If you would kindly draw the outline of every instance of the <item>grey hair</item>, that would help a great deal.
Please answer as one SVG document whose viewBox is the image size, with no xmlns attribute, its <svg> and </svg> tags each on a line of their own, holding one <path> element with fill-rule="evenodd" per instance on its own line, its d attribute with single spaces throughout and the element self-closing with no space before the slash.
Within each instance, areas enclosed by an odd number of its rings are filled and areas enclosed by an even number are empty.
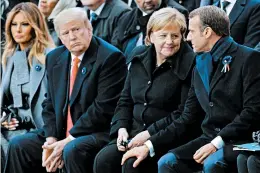
<svg viewBox="0 0 260 173">
<path fill-rule="evenodd" d="M 200 27 L 202 32 L 206 27 L 210 27 L 218 36 L 230 36 L 230 23 L 229 18 L 225 12 L 221 9 L 215 6 L 203 6 L 205 7 L 201 7 L 194 10 L 189 14 L 189 19 L 190 19 L 196 16 L 199 16 L 201 22 L 201 26 Z"/>
<path fill-rule="evenodd" d="M 78 20 L 78 21 L 80 20 L 84 22 L 85 26 L 92 30 L 92 27 L 87 16 L 87 15 L 86 11 L 83 8 L 76 7 L 72 8 L 66 9 L 62 11 L 55 17 L 54 22 L 54 26 L 56 33 L 60 36 L 59 30 L 59 26 L 62 24 L 67 23 L 71 21 Z"/>
</svg>

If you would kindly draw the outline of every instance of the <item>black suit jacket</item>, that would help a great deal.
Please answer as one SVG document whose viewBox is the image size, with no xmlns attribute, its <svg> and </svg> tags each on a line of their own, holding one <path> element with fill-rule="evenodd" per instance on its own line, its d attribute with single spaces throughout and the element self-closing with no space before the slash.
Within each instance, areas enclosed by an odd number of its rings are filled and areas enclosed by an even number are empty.
<svg viewBox="0 0 260 173">
<path fill-rule="evenodd" d="M 237 0 L 231 11 L 229 15 L 231 35 L 236 42 L 243 45 L 253 48 L 259 43 L 260 39 L 260 19 L 259 21 L 260 13 L 260 1 L 258 0 Z M 213 5 L 211 1 L 209 1 L 204 3 L 204 5 Z M 219 3 L 214 4 L 219 6 Z M 208 1 L 206 0 L 201 0 L 204 1 Z"/>
<path fill-rule="evenodd" d="M 121 0 L 106 0 L 105 5 L 97 19 L 97 20 L 92 22 L 93 30 L 93 34 L 116 46 L 116 39 L 118 34 L 117 31 L 118 23 L 125 12 L 130 11 L 130 7 L 125 3 Z M 89 10 L 88 13 L 90 13 Z"/>
<path fill-rule="evenodd" d="M 245 45 L 249 47 L 253 48 L 259 43 L 260 39 L 260 19 L 259 21 L 260 13 L 260 1 L 258 0 L 237 0 L 230 14 L 229 13 L 230 23 L 231 35 L 237 43 Z"/>
<path fill-rule="evenodd" d="M 75 137 L 103 132 L 108 133 L 112 116 L 121 91 L 123 87 L 127 69 L 125 63 L 125 59 L 122 53 L 118 49 L 99 38 L 93 36 L 89 47 L 84 56 L 79 68 L 70 99 L 68 97 L 68 93 L 70 69 L 70 64 L 71 60 L 70 53 L 64 46 L 58 47 L 47 55 L 47 63 L 48 91 L 47 98 L 43 103 L 43 118 L 45 123 L 44 127 L 45 137 L 55 137 L 62 140 L 65 136 L 66 130 L 67 111 L 68 105 L 70 105 L 72 120 L 74 125 L 70 132 L 71 135 Z"/>
<path fill-rule="evenodd" d="M 210 89 L 209 96 L 206 91 L 196 67 L 193 72 L 192 83 L 184 109 L 183 113 L 179 119 L 175 120 L 173 115 L 166 118 L 154 124 L 148 130 L 151 135 L 153 135 L 150 140 L 151 140 L 156 150 L 169 141 L 173 141 L 181 137 L 184 131 L 188 129 L 190 124 L 196 120 L 203 118 L 204 119 L 201 126 L 203 132 L 203 136 L 210 140 L 214 139 L 217 136 L 221 136 L 226 144 L 231 144 L 241 141 L 250 140 L 252 131 L 256 130 L 259 126 L 260 118 L 260 72 L 259 74 L 260 64 L 259 59 L 260 53 L 250 48 L 245 47 L 233 42 L 222 58 L 225 56 L 232 56 L 232 61 L 230 64 L 230 71 L 225 73 L 221 72 L 223 65 L 220 59 L 215 73 L 210 83 Z M 168 124 L 169 126 L 165 128 Z"/>
</svg>

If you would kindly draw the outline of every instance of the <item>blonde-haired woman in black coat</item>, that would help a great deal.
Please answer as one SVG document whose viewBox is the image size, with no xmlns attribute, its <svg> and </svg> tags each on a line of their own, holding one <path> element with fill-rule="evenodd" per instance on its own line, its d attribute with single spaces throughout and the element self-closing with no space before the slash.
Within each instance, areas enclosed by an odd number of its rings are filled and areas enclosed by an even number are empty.
<svg viewBox="0 0 260 173">
<path fill-rule="evenodd" d="M 159 157 L 170 149 L 171 142 L 166 142 L 165 147 L 160 151 L 156 151 L 155 157 L 147 159 L 141 164 L 134 168 L 133 165 L 137 158 L 128 159 L 121 167 L 121 160 L 124 153 L 128 150 L 142 145 L 145 149 L 149 149 L 151 142 L 147 139 L 151 139 L 150 132 L 153 123 L 169 115 L 174 111 L 176 115 L 182 112 L 188 93 L 190 87 L 191 73 L 194 63 L 195 56 L 191 48 L 184 40 L 184 36 L 186 29 L 185 17 L 175 9 L 171 8 L 166 8 L 158 11 L 153 14 L 150 19 L 147 26 L 147 33 L 146 42 L 147 46 L 138 47 L 133 51 L 131 63 L 126 81 L 111 124 L 110 136 L 113 140 L 108 146 L 102 149 L 96 157 L 94 165 L 94 173 L 100 173 L 105 172 L 109 173 L 130 172 L 157 172 L 157 161 Z"/>
</svg>

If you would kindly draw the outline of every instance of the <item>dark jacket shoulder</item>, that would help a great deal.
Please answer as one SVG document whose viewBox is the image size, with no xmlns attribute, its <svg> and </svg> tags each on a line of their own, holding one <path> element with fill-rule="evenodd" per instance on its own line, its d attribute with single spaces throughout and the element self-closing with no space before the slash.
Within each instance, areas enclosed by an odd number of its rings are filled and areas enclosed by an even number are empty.
<svg viewBox="0 0 260 173">
<path fill-rule="evenodd" d="M 120 0 L 109 0 L 107 1 L 106 1 L 105 5 L 100 15 L 99 14 L 99 18 L 107 18 L 112 19 L 116 17 L 120 17 L 123 13 L 130 10 L 130 8 L 127 4 Z"/>
<path fill-rule="evenodd" d="M 96 47 L 98 50 L 99 55 L 102 57 L 106 57 L 111 54 L 114 53 L 121 53 L 121 51 L 119 49 L 100 38 L 95 36 L 93 36 L 92 39 L 91 44 L 93 44 L 92 47 Z M 66 51 L 68 51 L 69 54 L 69 50 L 63 45 L 61 46 L 60 46 L 51 51 L 47 54 L 47 62 L 48 64 L 56 61 L 60 60 L 61 57 L 62 59 L 62 54 Z"/>
<path fill-rule="evenodd" d="M 184 15 L 186 19 L 188 19 L 188 15 L 189 13 L 187 9 L 186 8 L 175 1 L 173 0 L 168 0 L 167 5 L 168 7 L 172 7 L 176 9 Z"/>
<path fill-rule="evenodd" d="M 119 14 L 122 15 L 120 14 L 126 11 L 129 11 L 131 8 L 124 2 L 120 0 L 110 0 L 112 1 L 108 1 L 108 5 L 111 6 L 112 11 L 111 15 L 117 15 Z"/>
<path fill-rule="evenodd" d="M 182 41 L 181 46 L 179 50 L 173 57 L 169 57 L 169 58 L 171 62 L 170 62 L 173 66 L 173 70 L 176 75 L 177 75 L 179 79 L 184 80 L 187 78 L 191 71 L 194 65 L 195 61 L 195 54 L 191 48 L 186 42 Z M 137 62 L 141 62 L 147 58 L 151 58 L 155 51 L 154 45 L 146 46 L 142 45 L 144 46 L 139 46 L 137 47 L 133 50 L 129 59 L 131 63 L 133 64 Z"/>
<path fill-rule="evenodd" d="M 108 54 L 117 53 L 122 53 L 119 49 L 106 41 L 98 37 L 94 36 L 93 35 L 93 39 L 95 39 L 95 40 L 98 45 L 99 52 L 103 54 L 101 55 L 105 55 L 107 56 Z"/>
<path fill-rule="evenodd" d="M 50 65 L 50 64 L 55 62 L 60 59 L 60 55 L 66 51 L 67 49 L 64 45 L 60 45 L 62 46 L 57 47 L 49 52 L 46 56 L 46 63 Z"/>
</svg>

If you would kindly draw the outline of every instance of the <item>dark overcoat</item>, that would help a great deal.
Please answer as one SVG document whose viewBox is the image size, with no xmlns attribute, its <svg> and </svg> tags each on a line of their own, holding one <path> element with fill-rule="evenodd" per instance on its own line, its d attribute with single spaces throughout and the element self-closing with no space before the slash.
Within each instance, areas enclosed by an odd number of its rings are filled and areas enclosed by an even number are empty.
<svg viewBox="0 0 260 173">
<path fill-rule="evenodd" d="M 231 45 L 220 59 L 217 65 L 216 71 L 213 76 L 210 85 L 209 94 L 206 90 L 197 68 L 194 68 L 191 87 L 188 96 L 183 113 L 178 120 L 174 119 L 174 114 L 172 118 L 168 117 L 148 128 L 149 133 L 155 135 L 150 139 L 156 151 L 164 144 L 182 137 L 183 132 L 189 128 L 189 124 L 197 119 L 204 118 L 201 127 L 203 132 L 201 137 L 205 139 L 209 142 L 217 136 L 221 136 L 225 143 L 226 144 L 234 144 L 243 141 L 251 140 L 251 133 L 259 128 L 260 118 L 260 72 L 259 74 L 260 64 L 259 59 L 260 53 L 250 48 L 240 45 L 233 41 L 232 41 Z M 232 60 L 230 64 L 230 70 L 225 73 L 222 71 L 223 65 L 221 59 L 226 56 L 231 56 Z M 170 125 L 166 128 L 165 128 L 166 124 Z M 184 156 L 183 153 L 178 153 Z"/>
<path fill-rule="evenodd" d="M 253 48 L 259 43 L 260 39 L 260 22 L 259 18 L 260 14 L 260 1 L 258 0 L 237 0 L 230 13 L 229 12 L 230 25 L 230 29 L 231 35 L 236 42 L 243 45 Z M 213 5 L 211 1 L 206 0 L 200 0 L 202 1 L 206 1 L 202 4 L 204 5 Z M 214 4 L 215 5 L 219 7 L 220 7 L 220 1 Z"/>
<path fill-rule="evenodd" d="M 195 55 L 187 43 L 183 42 L 179 51 L 173 56 L 168 58 L 163 64 L 156 68 L 155 66 L 156 62 L 156 54 L 154 46 L 142 46 L 138 47 L 134 50 L 133 57 L 127 78 L 112 121 L 110 135 L 112 139 L 116 139 L 119 128 L 126 128 L 131 138 L 140 132 L 145 130 L 155 122 L 171 114 L 171 112 L 176 111 L 182 112 L 184 104 L 186 100 L 189 88 L 190 88 L 191 72 L 194 62 Z"/>
<path fill-rule="evenodd" d="M 117 29 L 115 29 L 119 26 L 119 22 L 124 13 L 127 13 L 125 12 L 130 11 L 130 7 L 125 3 L 121 0 L 106 0 L 105 5 L 100 14 L 97 18 L 97 20 L 92 22 L 93 30 L 93 34 L 116 46 L 116 39 L 118 36 Z"/>
<path fill-rule="evenodd" d="M 44 132 L 45 137 L 55 137 L 60 140 L 65 138 L 66 131 L 67 109 L 69 104 L 73 123 L 70 133 L 74 138 L 90 134 L 96 137 L 103 138 L 108 137 L 111 119 L 125 81 L 127 70 L 125 63 L 125 59 L 123 55 L 118 49 L 99 38 L 93 36 L 90 45 L 81 62 L 70 98 L 68 98 L 69 90 L 69 81 L 71 58 L 69 50 L 64 46 L 58 47 L 47 55 L 47 65 L 48 89 L 47 98 L 43 103 L 43 108 Z"/>
</svg>

